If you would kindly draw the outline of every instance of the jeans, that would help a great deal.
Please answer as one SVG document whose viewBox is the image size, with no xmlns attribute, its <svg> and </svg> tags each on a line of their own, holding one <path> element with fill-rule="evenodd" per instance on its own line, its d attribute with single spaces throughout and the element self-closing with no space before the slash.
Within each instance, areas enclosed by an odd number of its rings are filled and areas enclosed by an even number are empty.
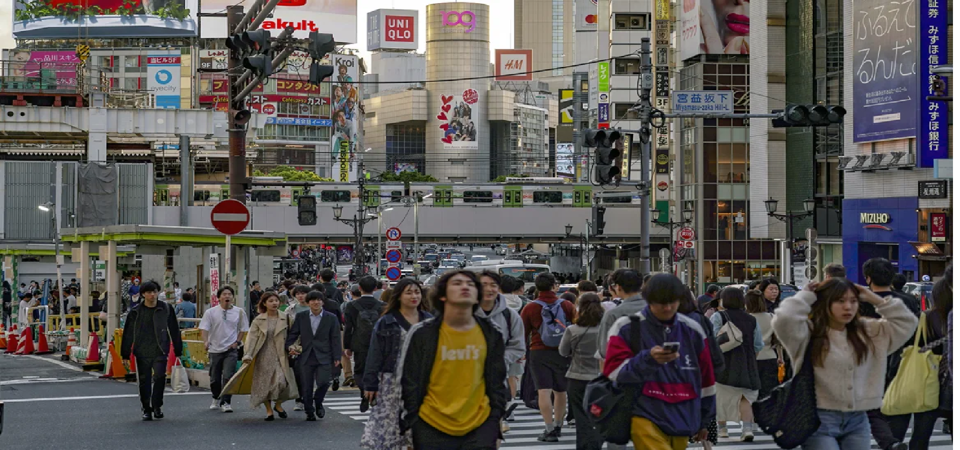
<svg viewBox="0 0 960 450">
<path fill-rule="evenodd" d="M 867 413 L 863 411 L 849 412 L 843 412 L 818 409 L 818 415 L 821 422 L 820 428 L 810 436 L 802 446 L 803 450 L 871 450 L 870 428 Z"/>
<path fill-rule="evenodd" d="M 601 450 L 604 440 L 594 426 L 592 419 L 586 413 L 583 408 L 583 403 L 587 381 L 572 379 L 568 379 L 568 398 L 575 421 L 576 433 L 576 448 L 579 450 Z"/>
<path fill-rule="evenodd" d="M 160 408 L 163 404 L 163 395 L 165 387 L 166 377 L 166 369 L 167 357 L 164 355 L 160 355 L 153 358 L 142 358 L 136 355 L 136 368 L 141 406 L 144 412 L 153 412 L 155 408 Z"/>
<path fill-rule="evenodd" d="M 238 352 L 235 348 L 222 353 L 210 353 L 210 384 L 212 395 L 214 399 L 220 398 L 220 404 L 230 404 L 232 396 L 226 395 L 221 398 L 221 394 L 223 387 L 232 377 L 236 371 L 236 366 L 238 359 Z"/>
</svg>

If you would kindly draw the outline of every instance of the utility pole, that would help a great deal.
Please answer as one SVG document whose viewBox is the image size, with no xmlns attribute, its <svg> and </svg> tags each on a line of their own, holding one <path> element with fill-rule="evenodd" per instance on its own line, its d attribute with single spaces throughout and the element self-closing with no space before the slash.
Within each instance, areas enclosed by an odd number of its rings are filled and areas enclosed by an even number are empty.
<svg viewBox="0 0 960 450">
<path fill-rule="evenodd" d="M 640 115 L 641 124 L 640 135 L 641 144 L 640 167 L 640 179 L 639 186 L 641 194 L 640 223 L 641 231 L 640 266 L 638 271 L 642 274 L 651 273 L 650 262 L 650 195 L 651 191 L 649 170 L 652 144 L 652 116 L 653 106 L 651 102 L 651 92 L 654 86 L 653 75 L 652 71 L 650 39 L 648 37 L 641 40 L 640 62 L 641 66 Z"/>
<path fill-rule="evenodd" d="M 249 119 L 249 111 L 245 110 L 244 99 L 239 97 L 241 89 L 238 85 L 239 71 L 242 67 L 241 56 L 238 52 L 230 50 L 228 60 L 228 79 L 230 100 L 228 114 L 229 126 L 228 130 L 229 144 L 228 169 L 230 198 L 246 204 L 246 197 L 244 188 L 245 174 L 245 147 L 246 131 L 243 111 L 247 111 L 245 115 Z M 242 26 L 244 17 L 243 6 L 238 4 L 227 7 L 227 30 L 235 30 Z"/>
</svg>

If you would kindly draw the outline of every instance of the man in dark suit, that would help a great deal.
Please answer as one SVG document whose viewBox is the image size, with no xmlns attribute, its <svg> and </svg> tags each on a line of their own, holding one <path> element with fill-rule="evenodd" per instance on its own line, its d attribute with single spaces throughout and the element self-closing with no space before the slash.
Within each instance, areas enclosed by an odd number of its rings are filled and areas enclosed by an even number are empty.
<svg viewBox="0 0 960 450">
<path fill-rule="evenodd" d="M 303 399 L 308 421 L 316 421 L 317 416 L 323 419 L 325 412 L 322 403 L 330 383 L 333 367 L 339 367 L 342 352 L 339 320 L 334 314 L 323 309 L 323 293 L 319 291 L 310 291 L 306 299 L 310 309 L 297 314 L 287 336 L 286 345 L 291 355 L 298 355 L 296 367 L 300 374 L 300 394 Z M 299 339 L 300 348 L 295 347 Z"/>
</svg>

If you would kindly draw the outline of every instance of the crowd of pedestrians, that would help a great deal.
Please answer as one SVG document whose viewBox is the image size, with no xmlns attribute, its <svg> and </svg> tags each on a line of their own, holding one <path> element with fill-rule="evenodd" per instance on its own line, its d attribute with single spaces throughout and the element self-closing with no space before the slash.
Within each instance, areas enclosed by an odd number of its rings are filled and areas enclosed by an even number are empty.
<svg viewBox="0 0 960 450">
<path fill-rule="evenodd" d="M 846 268 L 828 265 L 823 279 L 786 298 L 775 279 L 765 279 L 744 289 L 709 285 L 699 298 L 673 274 L 642 274 L 632 269 L 618 269 L 597 283 L 584 280 L 560 296 L 558 279 L 549 272 L 535 276 L 533 290 L 524 292 L 524 281 L 490 271 L 455 270 L 444 273 L 429 291 L 413 278 L 403 278 L 390 289 L 371 276 L 361 276 L 355 285 L 335 284 L 332 270 L 319 273 L 322 282 L 309 286 L 285 280 L 274 290 L 250 286 L 251 314 L 233 305 L 234 291 L 226 286 L 216 293 L 220 304 L 204 313 L 199 326 L 210 358 L 212 409 L 231 412 L 231 395 L 249 394 L 251 407 L 266 409 L 267 421 L 289 417 L 281 404 L 292 399 L 310 422 L 325 417 L 324 395 L 342 385 L 359 387 L 361 413 L 371 411 L 359 443 L 366 449 L 497 449 L 520 403 L 538 410 L 545 425 L 536 440 L 547 443 L 561 441 L 565 421 L 576 429 L 576 449 L 624 448 L 628 442 L 642 449 L 682 449 L 695 442 L 708 449 L 739 427 L 739 440 L 749 443 L 768 433 L 779 445 L 789 438 L 805 450 L 868 450 L 873 439 L 884 450 L 925 450 L 939 418 L 951 419 L 952 376 L 949 369 L 952 319 L 952 268 L 936 283 L 925 312 L 916 297 L 897 291 L 895 266 L 883 258 L 873 258 L 859 268 L 867 283 L 863 287 L 846 278 Z M 157 283 L 147 282 L 137 288 L 141 301 L 126 320 L 121 354 L 137 360 L 144 420 L 162 417 L 162 365 L 171 347 L 180 355 L 176 317 L 196 313 L 196 305 L 173 308 L 157 300 Z M 902 380 L 919 357 L 936 362 L 935 380 Z M 769 413 L 785 395 L 810 401 L 796 403 L 791 425 Z M 921 397 L 920 407 L 903 403 Z M 939 393 L 930 403 L 930 389 Z"/>
</svg>

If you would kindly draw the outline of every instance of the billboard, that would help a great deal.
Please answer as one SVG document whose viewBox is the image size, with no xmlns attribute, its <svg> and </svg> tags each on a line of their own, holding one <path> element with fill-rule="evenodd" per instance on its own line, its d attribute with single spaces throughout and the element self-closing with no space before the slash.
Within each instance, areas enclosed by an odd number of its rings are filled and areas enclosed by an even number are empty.
<svg viewBox="0 0 960 450">
<path fill-rule="evenodd" d="M 155 51 L 147 54 L 147 89 L 154 98 L 155 107 L 163 109 L 180 109 L 181 79 L 181 54 L 179 50 L 170 50 L 168 51 Z"/>
<path fill-rule="evenodd" d="M 196 37 L 198 28 L 197 15 L 198 0 L 85 0 L 78 2 L 71 0 L 14 0 L 13 36 L 18 39 L 75 39 L 82 34 L 83 38 L 166 37 Z"/>
<path fill-rule="evenodd" d="M 749 54 L 749 35 L 750 23 L 749 2 L 721 2 L 698 0 L 682 0 L 679 14 L 680 18 L 680 56 L 682 60 L 701 54 L 736 54 L 745 55 Z"/>
<path fill-rule="evenodd" d="M 335 158 L 339 160 L 339 182 L 356 181 L 355 157 L 358 138 L 357 131 L 359 95 L 358 88 L 354 82 L 358 77 L 358 61 L 356 56 L 346 55 L 332 55 L 332 63 L 336 72 L 331 91 L 332 96 L 331 105 L 331 116 L 334 127 L 331 137 L 333 150 Z"/>
<path fill-rule="evenodd" d="M 574 153 L 574 143 L 556 143 L 555 161 L 556 161 L 555 173 L 557 177 L 572 178 L 576 175 L 576 167 Z"/>
<path fill-rule="evenodd" d="M 280 0 L 271 17 L 265 20 L 259 28 L 270 31 L 276 37 L 287 25 L 295 28 L 294 38 L 308 38 L 310 31 L 333 34 L 336 43 L 352 44 L 357 42 L 357 0 Z M 227 38 L 226 17 L 203 17 L 201 38 Z M 242 4 L 246 10 L 253 4 L 255 0 L 203 0 L 201 13 L 222 15 L 230 5 Z"/>
<path fill-rule="evenodd" d="M 598 5 L 597 0 L 575 0 L 574 8 L 575 10 L 575 31 L 596 31 L 598 27 L 597 21 Z"/>
<path fill-rule="evenodd" d="M 573 124 L 573 101 L 574 89 L 561 89 L 559 92 L 559 101 L 560 123 L 563 124 Z"/>
<path fill-rule="evenodd" d="M 43 74 L 48 74 L 52 71 L 55 75 L 57 88 L 77 87 L 76 66 L 81 63 L 74 51 L 46 51 L 12 50 L 9 53 L 10 62 L 7 66 L 7 75 L 18 81 L 25 79 L 28 83 L 34 80 L 40 81 L 44 78 Z"/>
<path fill-rule="evenodd" d="M 476 123 L 473 119 L 472 114 L 474 108 L 478 106 L 479 94 L 475 89 L 469 88 L 460 92 L 449 95 L 440 94 L 440 110 L 437 115 L 437 119 L 442 123 L 438 126 L 443 130 L 442 142 L 444 150 L 478 150 L 477 132 Z"/>
<path fill-rule="evenodd" d="M 532 50 L 514 49 L 495 49 L 495 55 L 496 81 L 526 80 L 532 80 L 532 73 L 530 73 L 532 60 Z"/>
<path fill-rule="evenodd" d="M 888 8 L 889 0 L 856 0 L 853 4 L 854 23 L 853 66 L 853 110 L 854 142 L 866 142 L 913 137 L 917 135 L 918 88 L 917 66 L 919 61 L 917 55 L 921 49 L 918 41 L 917 16 L 906 18 L 909 11 L 917 11 L 922 8 L 907 8 L 902 11 L 897 8 Z"/>
<path fill-rule="evenodd" d="M 417 33 L 419 29 L 418 10 L 378 9 L 367 14 L 367 51 L 386 49 L 417 50 L 419 37 Z"/>
<path fill-rule="evenodd" d="M 934 167 L 935 160 L 949 158 L 948 121 L 949 110 L 948 103 L 927 100 L 926 96 L 935 95 L 932 84 L 934 79 L 933 69 L 942 64 L 948 64 L 947 44 L 948 40 L 948 10 L 946 1 L 921 1 L 919 12 L 920 16 L 919 25 L 919 62 L 918 67 L 919 93 L 918 97 L 920 105 L 918 118 L 919 126 L 917 149 L 918 156 L 916 161 L 918 167 Z"/>
</svg>

